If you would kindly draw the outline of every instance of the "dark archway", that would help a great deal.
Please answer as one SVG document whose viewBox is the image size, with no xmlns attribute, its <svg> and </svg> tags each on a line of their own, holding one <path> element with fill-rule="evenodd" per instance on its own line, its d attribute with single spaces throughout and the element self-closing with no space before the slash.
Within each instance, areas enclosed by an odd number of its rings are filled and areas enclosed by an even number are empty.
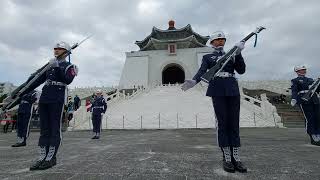
<svg viewBox="0 0 320 180">
<path fill-rule="evenodd" d="M 162 84 L 168 84 L 183 83 L 185 79 L 185 74 L 183 69 L 180 65 L 176 64 L 169 64 L 163 69 L 162 74 Z"/>
</svg>

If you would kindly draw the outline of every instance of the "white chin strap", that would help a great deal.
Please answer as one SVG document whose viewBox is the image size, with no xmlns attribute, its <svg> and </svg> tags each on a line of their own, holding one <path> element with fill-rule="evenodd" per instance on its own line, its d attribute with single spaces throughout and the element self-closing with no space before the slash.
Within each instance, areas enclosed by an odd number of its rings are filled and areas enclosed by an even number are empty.
<svg viewBox="0 0 320 180">
<path fill-rule="evenodd" d="M 305 76 L 306 74 L 307 73 L 303 73 L 295 72 L 300 76 Z"/>
<path fill-rule="evenodd" d="M 216 46 L 218 47 L 213 46 L 211 47 L 218 51 L 222 51 L 224 47 L 225 46 Z"/>
</svg>

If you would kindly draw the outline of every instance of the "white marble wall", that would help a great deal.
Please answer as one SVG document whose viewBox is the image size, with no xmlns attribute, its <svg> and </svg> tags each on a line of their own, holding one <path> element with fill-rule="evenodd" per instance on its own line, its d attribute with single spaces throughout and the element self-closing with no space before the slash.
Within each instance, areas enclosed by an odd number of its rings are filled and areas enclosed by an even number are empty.
<svg viewBox="0 0 320 180">
<path fill-rule="evenodd" d="M 76 95 L 77 95 L 81 98 L 84 98 L 90 96 L 94 93 L 99 89 L 103 91 L 103 94 L 107 94 L 106 93 L 113 90 L 117 88 L 118 87 L 76 87 L 68 90 L 68 95 L 74 97 Z"/>
<path fill-rule="evenodd" d="M 176 55 L 169 55 L 167 50 L 140 51 L 126 52 L 126 62 L 124 66 L 120 80 L 119 87 L 122 88 L 132 88 L 132 82 L 145 83 L 145 80 L 148 80 L 146 86 L 162 83 L 162 71 L 167 65 L 172 63 L 177 64 L 182 67 L 185 73 L 185 78 L 187 79 L 192 78 L 198 69 L 203 55 L 211 52 L 213 50 L 207 46 L 203 48 L 199 48 L 177 49 Z M 132 75 L 132 73 L 137 73 L 137 75 Z M 147 72 L 147 74 L 141 73 L 142 72 Z"/>
<path fill-rule="evenodd" d="M 4 94 L 10 93 L 17 87 L 12 84 L 13 83 L 8 82 L 0 82 L 0 97 L 3 93 Z"/>
</svg>

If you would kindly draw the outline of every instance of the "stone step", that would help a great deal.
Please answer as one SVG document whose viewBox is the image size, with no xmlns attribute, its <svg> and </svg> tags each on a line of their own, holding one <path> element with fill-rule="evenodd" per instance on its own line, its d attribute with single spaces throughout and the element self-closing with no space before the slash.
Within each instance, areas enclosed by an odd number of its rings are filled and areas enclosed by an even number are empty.
<svg viewBox="0 0 320 180">
<path fill-rule="evenodd" d="M 277 110 L 278 113 L 281 113 L 288 114 L 286 113 L 291 114 L 295 114 L 299 115 L 299 114 L 303 115 L 301 111 L 287 111 L 281 110 Z"/>
<path fill-rule="evenodd" d="M 304 116 L 300 115 L 281 115 L 279 114 L 282 119 L 293 120 L 298 119 L 301 120 L 299 119 L 304 120 Z"/>
<path fill-rule="evenodd" d="M 301 109 L 297 107 L 287 106 L 276 106 L 277 109 L 281 109 L 294 110 L 299 110 Z"/>
<path fill-rule="evenodd" d="M 296 118 L 290 118 L 292 119 L 285 118 L 281 118 L 283 122 L 287 122 L 296 123 L 304 122 L 305 120 L 304 119 Z"/>
<path fill-rule="evenodd" d="M 288 117 L 284 116 L 286 117 L 281 117 L 283 121 L 302 121 L 303 122 L 304 121 L 304 117 L 294 117 L 290 116 L 292 117 Z"/>
<path fill-rule="evenodd" d="M 278 111 L 277 113 L 281 116 L 296 116 L 303 117 L 303 114 L 301 112 L 297 112 L 293 111 L 292 112 L 284 111 Z"/>
<path fill-rule="evenodd" d="M 304 124 L 305 123 L 304 120 L 300 120 L 288 121 L 284 120 L 283 123 L 290 124 Z"/>
<path fill-rule="evenodd" d="M 283 118 L 292 118 L 290 119 L 294 118 L 293 119 L 295 118 L 300 119 L 304 119 L 304 117 L 302 113 L 301 114 L 299 113 L 290 113 L 286 112 L 288 113 L 278 113 L 280 117 L 281 116 Z"/>
<path fill-rule="evenodd" d="M 283 123 L 290 124 L 303 124 L 306 122 L 303 120 L 298 119 L 294 120 L 283 120 L 282 119 Z"/>
<path fill-rule="evenodd" d="M 287 104 L 281 103 L 282 104 L 278 103 L 277 105 L 277 103 L 274 105 L 281 107 L 292 107 L 290 103 Z"/>
<path fill-rule="evenodd" d="M 283 122 L 283 124 L 288 125 L 299 125 L 304 126 L 305 124 L 306 123 L 300 122 L 291 123 L 289 122 Z"/>
<path fill-rule="evenodd" d="M 296 111 L 300 111 L 300 108 L 298 108 L 294 107 L 294 108 L 290 106 L 291 107 L 287 107 L 279 106 L 281 107 L 277 106 L 276 107 L 278 110 L 282 109 L 280 110 L 285 110 L 292 111 L 292 110 Z"/>
<path fill-rule="evenodd" d="M 297 107 L 287 106 L 276 106 L 277 109 L 292 109 L 299 110 L 301 109 Z"/>
<path fill-rule="evenodd" d="M 292 117 L 287 118 L 289 117 L 283 117 L 281 118 L 283 122 L 303 122 L 306 121 L 302 118 Z"/>
<path fill-rule="evenodd" d="M 280 107 L 286 107 L 295 108 L 299 106 L 291 106 L 291 103 L 287 102 L 289 103 L 274 103 L 275 106 Z"/>
<path fill-rule="evenodd" d="M 292 118 L 290 119 L 286 118 L 282 118 L 282 121 L 285 122 L 293 123 L 296 122 L 300 123 L 301 122 L 305 122 L 305 120 L 304 119 L 296 118 Z"/>
<path fill-rule="evenodd" d="M 288 116 L 289 117 L 293 117 L 291 116 L 296 117 L 304 117 L 302 113 L 298 112 L 278 112 L 278 114 L 282 117 L 283 116 L 284 117 Z"/>
<path fill-rule="evenodd" d="M 283 123 L 283 126 L 289 128 L 304 128 L 305 127 L 304 124 L 287 124 Z"/>
<path fill-rule="evenodd" d="M 289 121 L 284 121 L 282 122 L 283 124 L 296 125 L 294 124 L 298 125 L 302 125 L 306 124 L 302 121 L 291 122 Z"/>
<path fill-rule="evenodd" d="M 298 111 L 284 111 L 278 110 L 278 112 L 277 110 L 278 114 L 290 114 L 288 115 L 292 114 L 299 115 L 303 116 L 302 112 Z"/>
<path fill-rule="evenodd" d="M 295 109 L 299 109 L 299 107 L 297 106 L 292 107 L 291 105 L 280 105 L 276 104 L 274 105 L 278 108 L 282 108 Z"/>
<path fill-rule="evenodd" d="M 295 114 L 289 115 L 291 114 L 286 114 L 278 113 L 281 118 L 286 119 L 304 119 L 304 116 L 300 114 Z"/>
<path fill-rule="evenodd" d="M 287 110 L 281 109 L 277 109 L 277 112 L 281 112 L 286 113 L 286 112 L 291 113 L 302 114 L 302 112 L 297 110 Z"/>
<path fill-rule="evenodd" d="M 248 92 L 249 96 L 252 96 L 264 93 L 266 93 L 267 97 L 271 100 L 269 100 L 276 108 L 278 113 L 282 120 L 284 127 L 291 128 L 304 128 L 305 124 L 304 119 L 304 117 L 301 111 L 298 107 L 293 107 L 289 104 L 290 100 L 291 99 L 287 97 L 285 98 L 287 102 L 288 103 L 281 103 L 273 102 L 273 97 L 279 96 L 279 94 L 262 90 L 245 90 Z"/>
<path fill-rule="evenodd" d="M 302 122 L 306 121 L 302 118 L 295 118 L 297 117 L 293 118 L 294 117 L 290 118 L 292 117 L 288 118 L 286 117 L 281 119 L 283 120 L 281 121 L 290 122 Z"/>
</svg>

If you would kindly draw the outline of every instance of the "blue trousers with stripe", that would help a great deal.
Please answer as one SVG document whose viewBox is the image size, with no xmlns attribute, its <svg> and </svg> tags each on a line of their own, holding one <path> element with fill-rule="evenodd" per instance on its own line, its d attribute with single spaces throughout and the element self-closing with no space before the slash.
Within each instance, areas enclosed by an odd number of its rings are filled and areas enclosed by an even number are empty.
<svg viewBox="0 0 320 180">
<path fill-rule="evenodd" d="M 57 151 L 61 141 L 61 132 L 62 116 L 64 104 L 62 103 L 39 103 L 40 124 L 40 136 L 38 145 L 41 146 L 55 146 Z"/>
<path fill-rule="evenodd" d="M 100 114 L 96 114 L 92 113 L 92 117 L 93 131 L 95 133 L 100 133 L 101 129 L 101 127 L 102 115 Z"/>
<path fill-rule="evenodd" d="M 217 131 L 218 141 L 219 147 L 240 147 L 239 125 L 240 107 L 240 96 L 214 96 L 216 97 L 212 97 L 212 100 L 215 112 L 217 123 Z"/>
<path fill-rule="evenodd" d="M 17 136 L 20 137 L 24 137 L 26 139 L 28 137 L 29 133 L 29 125 L 30 121 L 31 113 L 18 113 L 17 124 Z"/>
<path fill-rule="evenodd" d="M 309 135 L 316 134 L 320 134 L 320 105 L 318 104 L 301 104 L 300 107 L 304 115 L 305 119 L 306 126 L 306 130 Z"/>
</svg>

